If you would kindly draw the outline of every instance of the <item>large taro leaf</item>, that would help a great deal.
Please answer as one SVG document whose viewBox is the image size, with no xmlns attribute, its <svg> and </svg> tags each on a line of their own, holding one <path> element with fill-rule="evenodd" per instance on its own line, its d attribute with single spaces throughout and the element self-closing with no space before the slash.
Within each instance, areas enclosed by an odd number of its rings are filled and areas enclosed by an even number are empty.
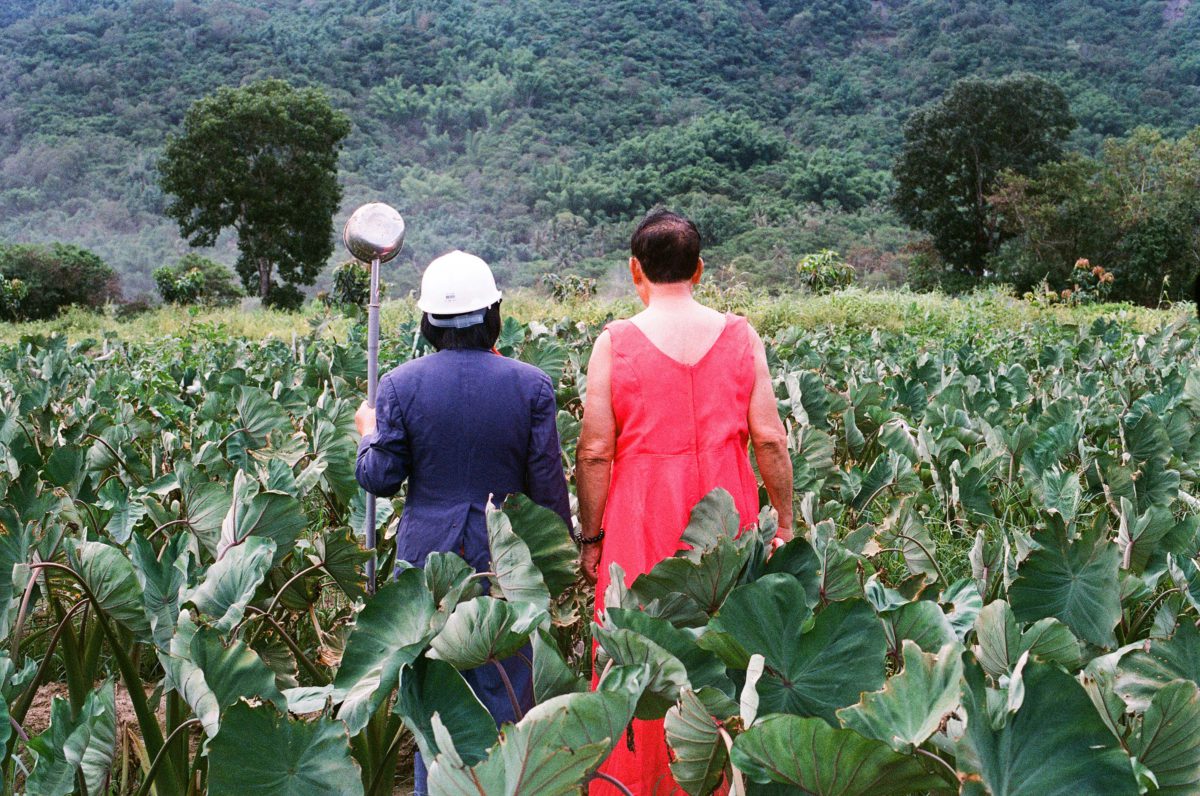
<svg viewBox="0 0 1200 796">
<path fill-rule="evenodd" d="M 459 672 L 447 663 L 422 656 L 412 665 L 401 669 L 398 696 L 392 712 L 401 717 L 405 725 L 413 735 L 424 759 L 431 762 L 439 752 L 432 725 L 432 715 L 438 714 L 442 723 L 453 739 L 456 750 L 467 765 L 473 765 L 486 758 L 488 750 L 497 742 L 497 730 L 494 720 Z"/>
<path fill-rule="evenodd" d="M 678 699 L 681 688 L 687 687 L 689 683 L 686 669 L 681 661 L 662 647 L 636 632 L 622 629 L 607 629 L 593 624 L 593 637 L 601 648 L 597 655 L 597 665 L 607 666 L 609 661 L 616 667 L 647 667 L 648 677 L 637 705 L 636 716 L 640 719 L 660 719 Z"/>
<path fill-rule="evenodd" d="M 257 387 L 242 386 L 237 388 L 235 406 L 239 428 L 234 430 L 248 434 L 253 440 L 253 446 L 263 445 L 270 432 L 281 429 L 291 430 L 291 426 L 288 416 L 280 405 L 274 401 L 268 393 Z"/>
<path fill-rule="evenodd" d="M 516 725 L 507 725 L 498 745 L 493 748 L 486 760 L 471 767 L 458 754 L 440 719 L 434 723 L 441 752 L 428 771 L 430 796 L 565 796 L 578 793 L 580 785 L 590 776 L 609 753 L 629 719 L 639 694 L 631 688 L 565 695 L 536 706 Z"/>
<path fill-rule="evenodd" d="M 727 749 L 721 737 L 719 725 L 692 689 L 684 689 L 678 704 L 667 712 L 664 723 L 665 736 L 672 753 L 670 768 L 673 777 L 678 785 L 691 796 L 708 796 L 721 781 L 728 757 Z"/>
<path fill-rule="evenodd" d="M 800 586 L 788 587 L 776 576 L 769 576 L 770 583 L 760 590 L 749 594 L 749 601 L 762 606 L 755 620 L 750 624 L 723 614 L 713 621 L 718 630 L 738 643 L 747 651 L 761 651 L 765 660 L 765 670 L 756 687 L 760 713 L 789 713 L 821 717 L 832 723 L 836 722 L 835 710 L 857 702 L 861 693 L 878 689 L 884 684 L 886 643 L 882 624 L 868 604 L 859 600 L 830 604 L 811 622 L 805 609 L 778 610 L 782 595 L 802 593 Z"/>
<path fill-rule="evenodd" d="M 253 707 L 243 702 L 228 709 L 219 734 L 209 743 L 209 795 L 214 796 L 239 796 L 252 793 L 256 796 L 294 796 L 298 794 L 321 794 L 325 796 L 361 796 L 363 790 L 359 768 L 351 757 L 346 728 L 342 723 L 324 718 L 313 721 L 292 720 L 268 705 Z"/>
<path fill-rule="evenodd" d="M 575 582 L 578 576 L 578 549 L 571 539 L 569 529 L 557 513 L 534 502 L 527 497 L 519 493 L 508 498 L 502 508 L 509 520 L 514 533 L 522 539 L 528 548 L 534 564 L 541 574 L 552 597 L 558 597 Z"/>
<path fill-rule="evenodd" d="M 822 602 L 834 602 L 862 596 L 862 587 L 859 574 L 860 559 L 844 547 L 838 539 L 836 529 L 832 521 L 827 520 L 818 523 L 811 530 L 809 539 L 819 562 L 818 589 L 819 596 Z"/>
<path fill-rule="evenodd" d="M 1073 542 L 1068 538 L 1065 528 L 1057 526 L 1034 537 L 1041 547 L 1035 550 L 1018 566 L 1017 577 L 1010 588 L 1008 595 L 1016 618 L 1024 623 L 1053 616 L 1063 622 L 1078 636 L 1099 646 L 1111 648 L 1117 645 L 1114 629 L 1121 616 L 1120 593 L 1118 574 L 1121 559 L 1119 551 L 1096 531 L 1086 530 Z"/>
<path fill-rule="evenodd" d="M 511 602 L 518 601 L 532 604 L 544 610 L 549 608 L 550 595 L 541 573 L 535 565 L 529 547 L 514 531 L 507 515 L 489 506 L 487 513 L 488 540 L 497 595 Z"/>
<path fill-rule="evenodd" d="M 145 495 L 130 491 L 116 478 L 108 480 L 98 493 L 100 507 L 111 513 L 105 527 L 105 532 L 112 541 L 119 545 L 124 545 L 133 533 L 135 526 L 145 517 L 147 510 L 144 500 Z"/>
<path fill-rule="evenodd" d="M 206 479 L 187 463 L 180 463 L 179 475 L 182 499 L 182 518 L 200 543 L 214 558 L 217 554 L 223 521 L 230 509 L 232 498 L 231 492 L 226 486 Z"/>
<path fill-rule="evenodd" d="M 286 707 L 286 700 L 278 689 L 274 674 L 258 656 L 241 641 L 234 640 L 227 648 L 214 628 L 196 627 L 184 612 L 178 620 L 176 634 L 171 640 L 168 653 L 160 653 L 159 659 L 167 675 L 167 686 L 178 692 L 201 723 L 210 739 L 219 732 L 222 712 L 241 698 L 257 698 L 273 702 L 282 709 Z"/>
<path fill-rule="evenodd" d="M 74 568 L 98 604 L 98 608 L 133 632 L 138 639 L 150 638 L 150 627 L 142 602 L 142 591 L 132 564 L 119 549 L 100 542 L 76 542 L 68 539 L 67 548 Z"/>
<path fill-rule="evenodd" d="M 1154 793 L 1166 796 L 1188 796 L 1200 792 L 1200 687 L 1192 681 L 1178 680 L 1167 684 L 1155 693 L 1145 713 L 1140 732 L 1131 745 L 1130 752 L 1154 774 L 1158 786 Z"/>
<path fill-rule="evenodd" d="M 149 541 L 140 535 L 132 537 L 129 549 L 131 562 L 142 591 L 142 602 L 154 642 L 157 647 L 165 650 L 174 632 L 176 619 L 179 613 L 182 595 L 187 583 L 188 568 L 187 535 L 180 533 L 170 538 L 159 556 Z"/>
<path fill-rule="evenodd" d="M 422 571 L 418 569 L 403 570 L 392 582 L 382 587 L 357 616 L 334 681 L 334 702 L 341 702 L 337 717 L 345 721 L 352 735 L 358 733 L 396 685 L 401 667 L 412 663 L 425 648 L 432 633 L 431 623 L 436 612 L 433 598 L 425 584 Z"/>
<path fill-rule="evenodd" d="M 1083 793 L 1111 796 L 1135 796 L 1139 792 L 1129 759 L 1102 720 L 1085 691 L 1075 679 L 1053 666 L 1029 661 L 1022 674 L 1024 696 L 1020 706 L 1000 729 L 993 729 L 983 671 L 971 658 L 964 657 L 964 684 L 962 698 L 967 717 L 967 734 L 963 741 L 969 742 L 977 759 L 982 781 L 992 796 L 1072 796 Z"/>
<path fill-rule="evenodd" d="M 1120 497 L 1121 512 L 1116 542 L 1122 553 L 1122 567 L 1137 572 L 1143 572 L 1151 555 L 1159 549 L 1162 542 L 1177 526 L 1173 512 L 1165 506 L 1152 506 L 1140 515 L 1135 511 L 1132 501 L 1125 497 Z"/>
<path fill-rule="evenodd" d="M 887 611 L 881 614 L 889 652 L 894 658 L 899 658 L 902 650 L 902 641 L 909 640 L 915 642 L 924 652 L 937 652 L 943 645 L 955 641 L 957 637 L 953 626 L 939 604 L 926 600 L 916 600 Z"/>
<path fill-rule="evenodd" d="M 361 548 L 349 529 L 333 529 L 314 541 L 314 553 L 307 556 L 311 564 L 320 566 L 330 576 L 349 599 L 354 600 L 364 596 L 363 586 L 365 582 L 364 564 L 371 557 L 371 553 Z"/>
<path fill-rule="evenodd" d="M 26 792 L 43 796 L 66 796 L 77 792 L 76 785 L 77 775 L 81 771 L 88 793 L 104 793 L 114 758 L 117 724 L 113 683 L 108 682 L 87 695 L 78 716 L 73 716 L 69 702 L 57 697 L 52 700 L 50 725 L 46 731 L 30 740 L 27 747 L 36 755 L 36 763 L 26 782 Z"/>
<path fill-rule="evenodd" d="M 714 547 L 721 538 L 733 539 L 737 536 L 741 523 L 740 516 L 732 496 L 727 490 L 716 488 L 710 492 L 693 507 L 688 524 L 685 528 L 680 541 L 683 545 L 679 555 L 697 563 L 704 552 Z"/>
<path fill-rule="evenodd" d="M 317 458 L 310 466 L 323 466 L 321 473 L 331 492 L 342 502 L 349 502 L 359 488 L 355 475 L 356 447 L 352 437 L 342 432 L 329 420 L 321 419 L 314 423 L 312 445 Z"/>
<path fill-rule="evenodd" d="M 1148 710 L 1152 698 L 1158 690 L 1173 680 L 1184 679 L 1200 684 L 1200 632 L 1191 621 L 1181 622 L 1172 639 L 1150 639 L 1147 649 L 1134 651 L 1121 658 L 1117 671 L 1116 690 L 1132 712 L 1141 712 Z"/>
<path fill-rule="evenodd" d="M 1008 603 L 994 600 L 981 610 L 975 625 L 977 642 L 976 653 L 980 663 L 988 674 L 997 679 L 1011 673 L 1019 658 L 1027 651 L 1031 656 L 1073 668 L 1078 665 L 1082 657 L 1079 642 L 1065 625 L 1052 618 L 1040 620 L 1022 633 Z"/>
<path fill-rule="evenodd" d="M 817 605 L 820 599 L 821 575 L 821 560 L 809 542 L 801 536 L 797 536 L 773 552 L 764 565 L 762 575 L 787 573 L 799 580 L 804 587 L 808 605 Z"/>
<path fill-rule="evenodd" d="M 749 554 L 751 545 L 740 545 L 733 539 L 720 538 L 714 546 L 702 554 L 698 562 L 682 557 L 667 558 L 653 567 L 650 572 L 636 578 L 630 588 L 642 605 L 647 605 L 656 599 L 662 601 L 677 593 L 685 596 L 710 615 L 716 611 L 736 584 Z"/>
<path fill-rule="evenodd" d="M 961 647 L 956 644 L 947 644 L 935 655 L 924 653 L 911 640 L 903 643 L 904 671 L 889 678 L 882 691 L 864 694 L 858 704 L 838 711 L 838 716 L 843 726 L 864 736 L 885 742 L 897 751 L 909 753 L 937 731 L 946 716 L 954 711 L 959 704 L 962 670 Z"/>
<path fill-rule="evenodd" d="M 283 492 L 258 492 L 258 483 L 240 469 L 234 477 L 232 502 L 222 522 L 221 531 L 216 553 L 218 559 L 224 557 L 230 549 L 244 543 L 251 536 L 270 538 L 275 542 L 274 564 L 278 562 L 292 550 L 295 541 L 307 525 L 299 500 Z"/>
<path fill-rule="evenodd" d="M 460 602 L 479 596 L 483 590 L 482 584 L 474 578 L 475 570 L 465 560 L 453 553 L 434 552 L 429 554 L 423 569 L 426 585 L 431 593 L 438 612 L 439 619 L 434 626 L 438 631 Z"/>
<path fill-rule="evenodd" d="M 32 539 L 31 526 L 22 523 L 15 517 L 8 521 L 0 522 L 0 638 L 7 638 L 20 598 L 20 593 L 14 594 L 13 581 L 13 566 L 26 562 Z"/>
<path fill-rule="evenodd" d="M 476 668 L 487 663 L 503 660 L 517 652 L 547 617 L 545 610 L 529 603 L 511 603 L 486 596 L 482 596 L 459 604 L 431 643 L 430 657 L 445 661 L 461 671 Z"/>
<path fill-rule="evenodd" d="M 228 632 L 242 620 L 246 607 L 269 569 L 276 550 L 274 540 L 252 536 L 242 544 L 228 550 L 224 556 L 209 567 L 202 581 L 194 588 L 185 591 L 182 598 L 184 603 L 191 603 L 202 614 L 210 618 L 210 624 L 223 633 Z"/>
<path fill-rule="evenodd" d="M 632 631 L 641 635 L 658 645 L 675 657 L 685 667 L 691 687 L 697 691 L 706 686 L 711 686 L 731 697 L 735 687 L 726 674 L 725 665 L 717 655 L 697 645 L 695 635 L 685 630 L 677 628 L 665 620 L 653 617 L 643 612 L 625 609 L 613 608 L 608 611 L 609 622 L 613 627 Z"/>
<path fill-rule="evenodd" d="M 908 796 L 915 793 L 946 788 L 946 782 L 928 773 L 918 759 L 897 753 L 880 741 L 866 738 L 851 730 L 834 728 L 819 718 L 780 715 L 766 717 L 736 738 L 732 750 L 733 765 L 754 782 L 784 784 L 797 790 L 786 791 L 822 796 Z"/>
<path fill-rule="evenodd" d="M 735 668 L 745 668 L 753 653 L 762 653 L 770 665 L 783 667 L 783 662 L 798 647 L 800 637 L 812 616 L 805 589 L 800 581 L 787 574 L 773 574 L 735 589 L 709 624 L 703 637 L 704 646 L 720 655 L 726 664 Z M 697 689 L 702 685 L 692 682 L 693 687 Z"/>
<path fill-rule="evenodd" d="M 540 628 L 532 637 L 533 689 L 535 703 L 540 703 L 554 697 L 588 690 L 588 683 L 568 666 L 559 651 L 558 646 L 549 632 Z"/>
</svg>

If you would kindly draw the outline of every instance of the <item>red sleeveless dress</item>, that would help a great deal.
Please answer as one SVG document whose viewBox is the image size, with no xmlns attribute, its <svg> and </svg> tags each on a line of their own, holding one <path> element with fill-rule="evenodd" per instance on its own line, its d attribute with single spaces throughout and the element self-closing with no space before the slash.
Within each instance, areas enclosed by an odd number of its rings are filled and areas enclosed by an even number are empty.
<svg viewBox="0 0 1200 796">
<path fill-rule="evenodd" d="M 633 323 L 624 319 L 607 326 L 612 342 L 611 399 L 617 427 L 617 443 L 603 525 L 606 535 L 599 568 L 596 596 L 597 616 L 602 607 L 611 562 L 624 568 L 627 585 L 676 551 L 694 505 L 714 488 L 722 487 L 734 497 L 744 529 L 758 521 L 758 484 L 748 458 L 748 409 L 755 378 L 750 331 L 746 319 L 727 313 L 723 331 L 708 352 L 694 365 L 685 365 L 665 354 Z M 662 721 L 634 721 L 634 752 L 623 737 L 601 771 L 620 780 L 637 796 L 683 795 L 671 776 Z M 589 796 L 620 796 L 617 788 L 598 780 L 590 784 Z"/>
</svg>

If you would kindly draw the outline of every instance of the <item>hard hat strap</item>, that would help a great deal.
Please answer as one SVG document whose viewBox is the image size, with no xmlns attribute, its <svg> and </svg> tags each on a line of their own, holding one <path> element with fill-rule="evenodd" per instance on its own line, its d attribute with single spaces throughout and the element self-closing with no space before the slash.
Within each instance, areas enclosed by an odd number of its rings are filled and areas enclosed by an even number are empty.
<svg viewBox="0 0 1200 796">
<path fill-rule="evenodd" d="M 460 329 L 483 323 L 486 310 L 479 311 L 455 315 L 445 316 L 440 318 L 427 313 L 429 323 L 434 327 Z"/>
</svg>

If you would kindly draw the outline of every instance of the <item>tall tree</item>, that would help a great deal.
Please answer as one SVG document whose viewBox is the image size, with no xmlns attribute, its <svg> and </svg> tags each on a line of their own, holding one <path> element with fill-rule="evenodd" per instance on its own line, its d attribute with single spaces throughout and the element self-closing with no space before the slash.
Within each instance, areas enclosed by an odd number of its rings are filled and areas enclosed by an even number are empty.
<svg viewBox="0 0 1200 796">
<path fill-rule="evenodd" d="M 249 293 L 258 294 L 268 305 L 298 294 L 295 285 L 311 285 L 334 249 L 332 218 L 342 195 L 336 178 L 338 152 L 351 127 L 345 115 L 334 110 L 320 89 L 298 89 L 281 80 L 265 80 L 240 88 L 225 87 L 193 104 L 185 116 L 183 134 L 169 140 L 159 166 L 162 189 L 175 197 L 167 207 L 167 214 L 178 222 L 181 233 L 194 246 L 212 246 L 223 229 L 233 228 L 238 235 L 239 257 L 235 267 Z M 275 286 L 276 270 L 286 287 Z"/>
<path fill-rule="evenodd" d="M 1041 164 L 1060 158 L 1064 141 L 1075 125 L 1064 93 L 1052 83 L 1032 75 L 1020 74 L 993 81 L 976 78 L 961 79 L 939 100 L 915 112 L 904 126 L 904 145 L 893 169 L 897 186 L 892 202 L 903 221 L 930 234 L 938 253 L 959 271 L 975 277 L 983 275 L 987 258 L 1001 243 L 999 231 L 989 221 L 989 200 L 1001 171 L 1032 175 Z"/>
</svg>

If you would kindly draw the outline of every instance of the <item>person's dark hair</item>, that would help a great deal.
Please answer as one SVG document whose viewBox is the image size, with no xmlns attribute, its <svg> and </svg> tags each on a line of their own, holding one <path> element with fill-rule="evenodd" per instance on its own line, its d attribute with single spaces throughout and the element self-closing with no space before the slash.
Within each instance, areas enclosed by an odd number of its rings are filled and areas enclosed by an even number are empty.
<svg viewBox="0 0 1200 796">
<path fill-rule="evenodd" d="M 666 210 L 660 210 L 649 213 L 638 226 L 631 238 L 631 253 L 639 261 L 646 276 L 652 283 L 674 283 L 688 280 L 695 274 L 700 256 L 701 242 L 698 230 L 694 223 L 687 218 Z"/>
<path fill-rule="evenodd" d="M 498 340 L 501 328 L 500 302 L 496 302 L 486 309 L 482 322 L 462 328 L 447 328 L 435 326 L 430 322 L 430 316 L 427 312 L 422 315 L 420 330 L 423 337 L 437 350 L 447 350 L 476 349 L 489 350 L 493 348 Z M 437 319 L 455 317 L 451 315 L 433 315 Z"/>
</svg>

